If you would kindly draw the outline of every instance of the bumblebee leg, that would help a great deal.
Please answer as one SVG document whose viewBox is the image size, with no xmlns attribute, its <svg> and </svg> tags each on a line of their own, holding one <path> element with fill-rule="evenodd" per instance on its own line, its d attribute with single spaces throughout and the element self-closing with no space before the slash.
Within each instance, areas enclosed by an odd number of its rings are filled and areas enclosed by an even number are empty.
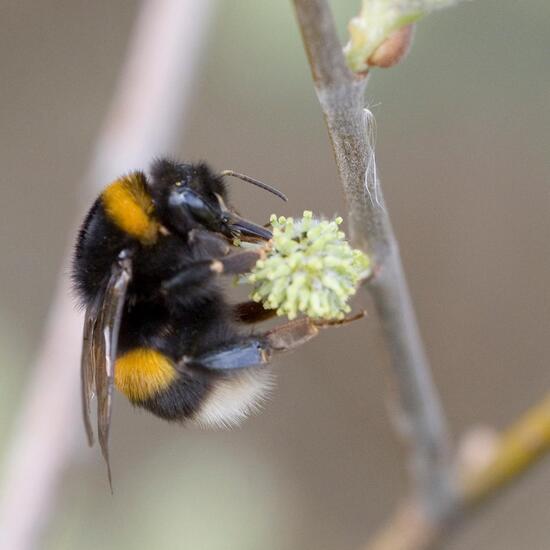
<svg viewBox="0 0 550 550">
<path fill-rule="evenodd" d="M 268 320 L 276 316 L 276 309 L 265 309 L 262 304 L 254 301 L 248 301 L 246 302 L 238 303 L 233 308 L 234 317 L 237 322 L 245 323 L 248 324 L 260 322 Z"/>
<path fill-rule="evenodd" d="M 273 355 L 295 349 L 313 338 L 318 334 L 320 329 L 332 326 L 346 324 L 363 317 L 364 313 L 352 317 L 337 321 L 314 321 L 308 318 L 303 318 L 286 323 L 258 336 L 246 337 L 232 345 L 190 358 L 186 357 L 181 360 L 180 367 L 196 366 L 219 371 L 232 370 L 268 364 Z"/>
<path fill-rule="evenodd" d="M 312 321 L 320 328 L 326 328 L 338 326 L 342 326 L 363 318 L 367 315 L 366 309 L 356 314 L 342 319 L 326 320 L 322 320 Z"/>
<path fill-rule="evenodd" d="M 188 239 L 190 244 L 200 247 L 213 257 L 225 256 L 230 253 L 231 247 L 227 238 L 219 234 L 210 231 L 199 229 L 192 229 L 189 233 Z"/>
<path fill-rule="evenodd" d="M 191 367 L 199 367 L 219 371 L 233 370 L 263 365 L 268 363 L 271 357 L 269 348 L 261 338 L 248 337 L 229 346 L 217 349 L 210 352 L 193 357 L 184 357 L 178 365 L 180 368 Z"/>
<path fill-rule="evenodd" d="M 269 362 L 273 354 L 291 350 L 306 342 L 318 334 L 319 330 L 310 319 L 305 318 L 289 322 L 261 335 L 249 337 L 245 337 L 240 341 L 229 346 L 217 349 L 210 352 L 193 357 L 184 357 L 180 363 L 180 367 L 195 366 L 220 371 L 231 370 L 264 365 Z"/>
<path fill-rule="evenodd" d="M 363 311 L 355 315 L 339 320 L 314 320 L 307 317 L 295 320 L 279 326 L 265 333 L 264 337 L 268 343 L 270 350 L 275 353 L 289 351 L 296 348 L 305 343 L 317 335 L 320 329 L 345 325 L 364 317 L 366 313 Z"/>
<path fill-rule="evenodd" d="M 231 274 L 235 275 L 240 274 L 244 274 L 251 271 L 259 260 L 265 258 L 266 254 L 265 250 L 262 248 L 257 248 L 235 253 L 219 259 L 218 261 L 221 265 L 216 265 L 213 271 L 217 271 L 220 274 Z"/>
<path fill-rule="evenodd" d="M 280 325 L 265 333 L 265 337 L 271 350 L 276 353 L 286 352 L 296 348 L 305 343 L 317 335 L 320 327 L 311 319 L 306 317 L 299 319 Z"/>
<path fill-rule="evenodd" d="M 198 284 L 202 284 L 209 279 L 223 274 L 228 275 L 233 275 L 247 273 L 255 266 L 256 262 L 264 256 L 265 252 L 261 249 L 257 250 L 248 250 L 217 259 L 201 261 L 195 263 L 187 267 L 171 278 L 162 283 L 162 291 L 167 292 L 177 288 Z"/>
</svg>

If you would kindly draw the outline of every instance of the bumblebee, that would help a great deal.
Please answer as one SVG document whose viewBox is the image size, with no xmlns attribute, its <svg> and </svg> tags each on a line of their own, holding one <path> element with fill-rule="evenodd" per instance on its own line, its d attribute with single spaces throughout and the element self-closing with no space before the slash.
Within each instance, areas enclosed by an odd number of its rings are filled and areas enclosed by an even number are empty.
<svg viewBox="0 0 550 550">
<path fill-rule="evenodd" d="M 242 326 L 271 318 L 275 313 L 254 302 L 230 304 L 219 285 L 221 276 L 247 273 L 264 254 L 272 235 L 268 229 L 243 218 L 229 204 L 226 176 L 236 176 L 286 199 L 278 190 L 230 170 L 216 175 L 205 163 L 189 164 L 160 159 L 153 162 L 148 174 L 137 171 L 119 178 L 106 187 L 90 209 L 78 234 L 73 263 L 73 278 L 76 290 L 85 309 L 81 370 L 83 414 L 88 441 L 92 446 L 91 397 L 97 395 L 98 438 L 111 480 L 108 447 L 113 385 L 133 403 L 166 420 L 194 422 L 206 426 L 231 426 L 257 409 L 274 383 L 269 363 L 273 355 L 293 349 L 315 336 L 320 328 L 332 323 L 319 323 L 306 318 L 284 324 L 266 332 L 256 333 Z M 231 244 L 236 237 L 264 245 L 245 249 L 235 248 Z"/>
</svg>

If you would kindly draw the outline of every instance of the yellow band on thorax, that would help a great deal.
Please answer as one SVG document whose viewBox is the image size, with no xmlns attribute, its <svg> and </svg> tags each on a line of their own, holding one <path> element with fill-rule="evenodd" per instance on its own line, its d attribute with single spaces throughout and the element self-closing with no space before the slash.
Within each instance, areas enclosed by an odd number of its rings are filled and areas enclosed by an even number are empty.
<svg viewBox="0 0 550 550">
<path fill-rule="evenodd" d="M 142 173 L 136 172 L 113 181 L 102 193 L 102 201 L 107 215 L 122 231 L 146 244 L 153 244 L 156 240 L 160 224 L 153 218 L 154 205 L 146 187 L 145 178 Z"/>
<path fill-rule="evenodd" d="M 151 348 L 142 347 L 129 351 L 117 359 L 115 366 L 115 386 L 133 402 L 141 402 L 151 398 L 168 387 L 178 375 L 171 360 L 160 352 Z"/>
</svg>

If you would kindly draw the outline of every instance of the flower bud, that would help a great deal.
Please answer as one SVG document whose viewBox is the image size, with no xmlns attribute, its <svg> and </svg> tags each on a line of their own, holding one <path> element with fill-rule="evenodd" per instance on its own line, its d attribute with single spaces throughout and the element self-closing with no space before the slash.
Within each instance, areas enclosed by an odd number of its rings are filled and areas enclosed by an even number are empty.
<svg viewBox="0 0 550 550">
<path fill-rule="evenodd" d="M 397 64 L 406 57 L 410 49 L 414 33 L 414 24 L 402 27 L 394 32 L 379 46 L 376 49 L 367 60 L 369 66 L 387 68 Z"/>
</svg>

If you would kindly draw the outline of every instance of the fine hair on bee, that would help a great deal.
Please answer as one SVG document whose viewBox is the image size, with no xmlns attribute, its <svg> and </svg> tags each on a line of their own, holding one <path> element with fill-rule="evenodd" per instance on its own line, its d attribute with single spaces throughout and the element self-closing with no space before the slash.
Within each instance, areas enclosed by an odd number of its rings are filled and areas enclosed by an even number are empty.
<svg viewBox="0 0 550 550">
<path fill-rule="evenodd" d="M 89 444 L 94 443 L 91 419 L 91 396 L 97 397 L 99 443 L 109 466 L 108 441 L 114 385 L 134 404 L 166 420 L 195 423 L 205 426 L 231 426 L 259 408 L 273 384 L 270 360 L 274 355 L 293 349 L 314 337 L 322 327 L 336 324 L 317 322 L 304 318 L 285 323 L 265 332 L 251 331 L 250 326 L 273 317 L 275 312 L 253 301 L 231 304 L 220 286 L 220 277 L 248 273 L 264 255 L 271 236 L 270 229 L 241 217 L 230 203 L 225 177 L 237 177 L 286 200 L 282 193 L 269 185 L 234 171 L 215 172 L 205 163 L 182 163 L 162 157 L 153 162 L 148 173 L 136 171 L 116 179 L 104 189 L 87 214 L 77 237 L 72 270 L 75 289 L 85 309 L 81 371 L 83 414 Z M 243 249 L 232 246 L 234 238 L 256 242 L 259 246 Z"/>
</svg>

